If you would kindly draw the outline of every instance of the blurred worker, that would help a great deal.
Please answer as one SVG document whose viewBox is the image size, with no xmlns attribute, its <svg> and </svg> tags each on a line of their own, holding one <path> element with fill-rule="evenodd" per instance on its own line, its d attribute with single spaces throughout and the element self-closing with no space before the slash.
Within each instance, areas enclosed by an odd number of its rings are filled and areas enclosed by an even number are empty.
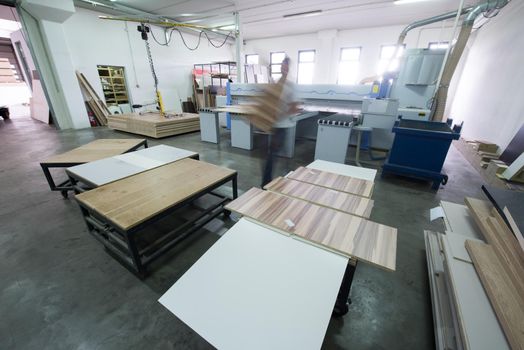
<svg viewBox="0 0 524 350">
<path fill-rule="evenodd" d="M 283 144 L 285 139 L 286 133 L 291 128 L 295 127 L 296 123 L 295 121 L 291 120 L 291 116 L 299 111 L 295 96 L 295 91 L 294 84 L 287 79 L 289 71 L 290 61 L 289 57 L 286 56 L 281 65 L 281 72 L 282 76 L 276 84 L 276 91 L 280 91 L 279 98 L 277 102 L 277 109 L 275 122 L 274 122 L 270 131 L 269 138 L 268 156 L 263 170 L 262 187 L 263 187 L 272 180 L 273 167 L 275 160 L 276 154 Z"/>
</svg>

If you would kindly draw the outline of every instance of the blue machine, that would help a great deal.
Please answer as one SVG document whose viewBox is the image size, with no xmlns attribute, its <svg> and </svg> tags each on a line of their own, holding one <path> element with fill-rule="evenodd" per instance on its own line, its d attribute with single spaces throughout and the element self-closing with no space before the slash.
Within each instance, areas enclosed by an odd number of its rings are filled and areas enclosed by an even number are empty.
<svg viewBox="0 0 524 350">
<path fill-rule="evenodd" d="M 450 146 L 453 140 L 459 139 L 461 126 L 451 129 L 448 123 L 407 120 L 401 120 L 395 123 L 392 131 L 395 135 L 394 141 L 388 158 L 383 167 L 382 176 L 386 173 L 391 173 L 418 178 L 428 179 L 433 181 L 433 189 L 438 190 L 440 183 L 446 184 L 448 179 L 446 174 L 441 173 L 442 168 Z"/>
</svg>

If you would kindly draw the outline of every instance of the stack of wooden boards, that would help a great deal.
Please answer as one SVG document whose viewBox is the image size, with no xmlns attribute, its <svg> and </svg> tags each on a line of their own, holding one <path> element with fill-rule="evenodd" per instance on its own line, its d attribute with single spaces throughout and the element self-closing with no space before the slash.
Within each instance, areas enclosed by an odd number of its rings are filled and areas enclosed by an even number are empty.
<svg viewBox="0 0 524 350">
<path fill-rule="evenodd" d="M 524 349 L 524 324 L 523 320 L 524 312 L 524 249 L 519 244 L 515 236 L 492 205 L 484 201 L 466 198 L 466 203 L 471 212 L 487 243 L 478 242 L 467 240 L 465 245 L 497 316 L 512 349 Z"/>
<path fill-rule="evenodd" d="M 373 203 L 370 198 L 374 182 L 317 170 L 300 167 L 285 178 L 278 178 L 265 186 L 266 191 L 254 187 L 225 207 L 229 210 L 235 212 L 292 237 L 331 251 L 376 265 L 389 270 L 395 270 L 396 256 L 397 229 L 368 220 Z"/>
<path fill-rule="evenodd" d="M 111 114 L 104 102 L 100 99 L 96 92 L 90 84 L 83 74 L 77 71 L 76 73 L 80 86 L 85 98 L 88 105 L 91 109 L 99 125 L 103 126 L 107 124 L 108 120 L 107 119 L 110 114 Z"/>
<path fill-rule="evenodd" d="M 440 202 L 445 214 L 446 234 L 425 231 L 427 257 L 434 316 L 436 344 L 438 349 L 524 349 L 524 323 L 521 318 L 524 313 L 524 244 L 520 245 L 518 240 L 499 214 L 489 202 L 471 198 L 465 198 L 466 206 L 452 203 Z"/>
<path fill-rule="evenodd" d="M 198 114 L 187 113 L 175 114 L 168 114 L 163 116 L 158 113 L 151 112 L 142 114 L 128 114 L 112 115 L 108 117 L 108 127 L 112 129 L 157 138 L 166 137 L 200 130 L 199 118 Z"/>
</svg>

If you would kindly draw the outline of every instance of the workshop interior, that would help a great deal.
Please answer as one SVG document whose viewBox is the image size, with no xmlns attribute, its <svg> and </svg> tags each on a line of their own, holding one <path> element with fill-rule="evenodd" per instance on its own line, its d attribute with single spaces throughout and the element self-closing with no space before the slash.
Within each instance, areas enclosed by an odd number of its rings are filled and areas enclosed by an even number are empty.
<svg viewBox="0 0 524 350">
<path fill-rule="evenodd" d="M 516 0 L 191 0 L 0 0 L 0 349 L 391 349 L 485 350 L 524 349 L 524 49 L 524 2 Z"/>
</svg>

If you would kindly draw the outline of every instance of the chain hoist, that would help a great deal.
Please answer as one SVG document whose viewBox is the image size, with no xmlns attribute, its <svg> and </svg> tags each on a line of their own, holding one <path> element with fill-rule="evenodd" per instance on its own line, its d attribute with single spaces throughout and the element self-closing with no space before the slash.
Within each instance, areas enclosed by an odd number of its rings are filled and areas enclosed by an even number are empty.
<svg viewBox="0 0 524 350">
<path fill-rule="evenodd" d="M 153 77 L 158 106 L 161 115 L 164 116 L 165 112 L 161 94 L 158 88 L 158 77 L 157 77 L 151 52 L 150 45 L 148 39 L 148 33 L 150 32 L 150 28 L 142 23 L 136 28 L 141 34 L 142 39 L 145 41 L 145 45 L 148 59 L 150 66 L 151 72 Z"/>
</svg>

